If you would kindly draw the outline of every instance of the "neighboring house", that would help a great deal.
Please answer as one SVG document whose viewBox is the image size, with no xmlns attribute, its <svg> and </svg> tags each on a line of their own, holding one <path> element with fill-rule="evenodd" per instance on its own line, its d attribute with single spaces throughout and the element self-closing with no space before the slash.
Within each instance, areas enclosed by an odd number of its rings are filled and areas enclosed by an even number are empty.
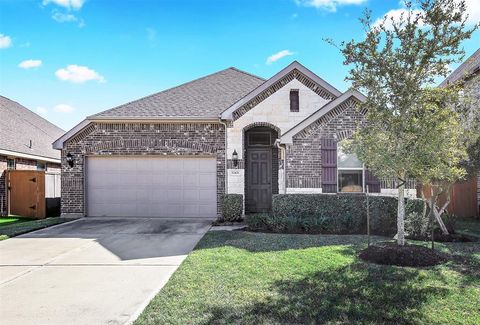
<svg viewBox="0 0 480 325">
<path fill-rule="evenodd" d="M 296 61 L 267 80 L 234 68 L 230 68 L 88 117 L 55 142 L 54 148 L 62 150 L 62 214 L 102 216 L 214 217 L 219 212 L 219 198 L 222 193 L 238 193 L 244 195 L 246 212 L 266 211 L 271 207 L 272 193 L 316 193 L 363 192 L 368 184 L 371 192 L 391 193 L 396 191 L 394 181 L 377 181 L 354 156 L 342 154 L 338 144 L 350 136 L 364 115 L 356 109 L 365 96 L 351 89 L 344 94 Z M 409 182 L 409 195 L 415 195 L 415 183 Z"/>
<path fill-rule="evenodd" d="M 440 84 L 440 87 L 444 87 L 454 83 L 461 83 L 470 97 L 472 95 L 473 103 L 480 111 L 480 83 L 480 48 L 456 69 Z M 475 207 L 476 207 L 477 216 L 480 215 L 480 171 L 478 171 L 477 175 L 473 175 L 466 181 L 455 185 L 452 192 L 454 199 L 451 204 L 449 211 L 461 216 L 471 216 Z M 472 191 L 476 191 L 477 202 L 472 204 L 471 200 L 465 201 L 469 198 Z M 473 209 L 469 207 L 473 205 Z"/>
<path fill-rule="evenodd" d="M 52 148 L 52 142 L 59 137 L 64 134 L 64 131 L 18 103 L 0 95 L 0 215 L 6 215 L 8 212 L 7 190 L 5 182 L 6 170 L 12 169 L 23 170 L 36 170 L 55 171 L 60 172 L 60 153 Z"/>
</svg>

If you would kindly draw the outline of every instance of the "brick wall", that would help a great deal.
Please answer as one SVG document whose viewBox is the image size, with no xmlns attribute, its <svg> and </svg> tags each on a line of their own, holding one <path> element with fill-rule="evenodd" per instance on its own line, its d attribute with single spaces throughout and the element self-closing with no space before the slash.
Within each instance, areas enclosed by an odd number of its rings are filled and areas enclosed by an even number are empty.
<svg viewBox="0 0 480 325">
<path fill-rule="evenodd" d="M 46 163 L 46 171 L 49 172 L 56 173 L 60 173 L 61 171 L 61 166 L 60 164 L 50 163 Z"/>
<path fill-rule="evenodd" d="M 62 151 L 62 214 L 84 214 L 84 169 L 85 155 L 140 155 L 207 156 L 217 157 L 217 197 L 225 192 L 225 158 L 224 154 L 225 140 L 224 125 L 212 123 L 94 123 L 68 141 Z M 69 167 L 65 160 L 65 155 L 70 152 L 74 158 L 74 167 Z"/>
<path fill-rule="evenodd" d="M 313 85 L 306 85 L 301 75 L 292 73 L 287 76 L 283 82 L 268 89 L 260 96 L 262 100 L 255 100 L 251 103 L 244 105 L 248 108 L 242 111 L 229 126 L 227 130 L 228 140 L 227 156 L 230 159 L 234 150 L 238 153 L 239 161 L 239 165 L 235 169 L 229 162 L 228 177 L 228 193 L 233 193 L 244 194 L 245 190 L 245 177 L 243 156 L 244 152 L 244 134 L 246 130 L 256 126 L 267 126 L 278 132 L 279 137 L 300 122 L 330 101 L 327 95 L 323 96 L 319 95 L 320 88 Z M 274 184 L 273 189 L 276 193 L 284 188 L 283 177 L 283 161 L 277 161 L 281 158 L 278 150 L 274 150 L 275 167 L 278 172 L 273 175 L 273 180 Z M 300 107 L 299 112 L 290 112 L 290 89 L 299 89 L 299 101 Z"/>
<path fill-rule="evenodd" d="M 15 158 L 15 169 L 18 170 L 36 170 L 37 168 L 37 161 L 35 160 L 26 159 L 22 158 Z"/>
<path fill-rule="evenodd" d="M 289 192 L 294 192 L 290 189 L 297 188 L 314 189 L 321 188 L 322 167 L 321 154 L 321 138 L 334 138 L 339 141 L 349 137 L 363 119 L 363 114 L 357 110 L 357 102 L 351 99 L 341 104 L 315 122 L 293 137 L 293 144 L 287 148 L 287 187 Z"/>
</svg>

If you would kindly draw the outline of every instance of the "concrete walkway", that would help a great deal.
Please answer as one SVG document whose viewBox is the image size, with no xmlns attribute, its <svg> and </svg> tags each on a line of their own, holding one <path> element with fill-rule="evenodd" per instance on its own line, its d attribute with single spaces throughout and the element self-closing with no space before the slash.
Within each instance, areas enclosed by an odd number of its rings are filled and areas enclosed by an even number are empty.
<svg viewBox="0 0 480 325">
<path fill-rule="evenodd" d="M 122 324 L 132 322 L 169 278 L 210 227 L 210 221 L 151 219 L 115 219 L 85 218 L 0 242 L 0 323 L 7 324 Z"/>
</svg>

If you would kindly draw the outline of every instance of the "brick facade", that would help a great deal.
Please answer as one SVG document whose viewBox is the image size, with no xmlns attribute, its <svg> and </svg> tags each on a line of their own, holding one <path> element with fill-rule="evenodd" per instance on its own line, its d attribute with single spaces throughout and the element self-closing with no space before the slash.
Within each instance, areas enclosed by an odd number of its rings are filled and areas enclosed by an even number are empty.
<svg viewBox="0 0 480 325">
<path fill-rule="evenodd" d="M 245 132 L 254 127 L 265 126 L 277 132 L 278 139 L 283 134 L 319 109 L 327 103 L 333 95 L 324 93 L 321 87 L 317 86 L 298 71 L 288 73 L 285 77 L 257 96 L 257 98 L 238 109 L 243 112 L 234 114 L 235 120 L 228 125 L 227 132 L 228 137 L 227 144 L 227 154 L 230 161 L 234 149 L 239 155 L 239 164 L 235 169 L 232 164 L 228 162 L 228 193 L 245 194 L 245 179 L 244 152 L 245 148 L 244 137 Z M 272 189 L 274 193 L 281 193 L 284 188 L 284 168 L 280 150 L 273 150 L 274 162 L 273 167 L 275 171 L 272 178 L 273 184 Z M 290 89 L 299 89 L 299 112 L 290 112 Z"/>
<path fill-rule="evenodd" d="M 357 126 L 363 119 L 363 113 L 358 111 L 357 107 L 357 103 L 354 99 L 349 99 L 300 132 L 293 137 L 293 145 L 289 146 L 287 150 L 287 167 L 286 171 L 287 177 L 287 188 L 321 188 L 322 171 L 321 150 L 321 138 L 332 138 L 340 141 L 348 137 L 353 133 Z"/>
<path fill-rule="evenodd" d="M 8 211 L 7 200 L 6 176 L 7 164 L 7 156 L 0 155 L 0 215 L 7 215 Z M 15 170 L 37 170 L 37 160 L 15 157 L 10 157 L 15 159 Z M 47 171 L 52 172 L 56 172 L 60 173 L 60 164 L 57 164 L 48 162 L 46 165 Z"/>
<path fill-rule="evenodd" d="M 223 124 L 211 123 L 155 123 L 93 123 L 66 142 L 62 154 L 62 214 L 75 214 L 84 215 L 86 210 L 84 204 L 85 197 L 84 182 L 84 164 L 86 155 L 110 155 L 135 156 L 139 155 L 166 156 L 209 156 L 216 157 L 217 165 L 217 208 L 219 212 L 219 196 L 225 192 L 225 132 Z M 64 159 L 68 152 L 74 156 L 74 166 L 70 168 Z"/>
</svg>

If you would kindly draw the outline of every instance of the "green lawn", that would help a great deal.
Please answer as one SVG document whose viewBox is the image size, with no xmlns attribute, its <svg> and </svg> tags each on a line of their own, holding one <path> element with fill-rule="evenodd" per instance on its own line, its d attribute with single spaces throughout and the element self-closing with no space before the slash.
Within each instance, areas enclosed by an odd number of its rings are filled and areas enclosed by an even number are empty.
<svg viewBox="0 0 480 325">
<path fill-rule="evenodd" d="M 7 217 L 0 217 L 0 226 L 8 225 L 10 224 L 22 222 L 30 220 L 28 219 L 16 216 L 9 216 Z"/>
<path fill-rule="evenodd" d="M 456 255 L 454 261 L 442 266 L 421 269 L 383 266 L 366 263 L 357 258 L 357 252 L 365 246 L 366 240 L 364 236 L 291 235 L 252 233 L 236 231 L 230 232 L 208 232 L 167 284 L 138 318 L 135 324 L 304 324 L 327 323 L 333 324 L 368 323 L 423 324 L 480 324 L 480 243 L 462 243 L 436 244 L 442 249 Z M 385 240 L 378 237 L 374 240 Z"/>
<path fill-rule="evenodd" d="M 33 220 L 29 219 L 13 217 L 2 217 L 0 223 L 0 241 L 29 232 L 62 223 L 71 220 L 57 217 L 37 220 Z M 9 219 L 12 221 L 3 221 L 3 219 Z"/>
<path fill-rule="evenodd" d="M 480 220 L 475 218 L 459 218 L 456 223 L 456 232 L 463 233 L 468 235 L 472 235 L 480 238 Z"/>
</svg>

